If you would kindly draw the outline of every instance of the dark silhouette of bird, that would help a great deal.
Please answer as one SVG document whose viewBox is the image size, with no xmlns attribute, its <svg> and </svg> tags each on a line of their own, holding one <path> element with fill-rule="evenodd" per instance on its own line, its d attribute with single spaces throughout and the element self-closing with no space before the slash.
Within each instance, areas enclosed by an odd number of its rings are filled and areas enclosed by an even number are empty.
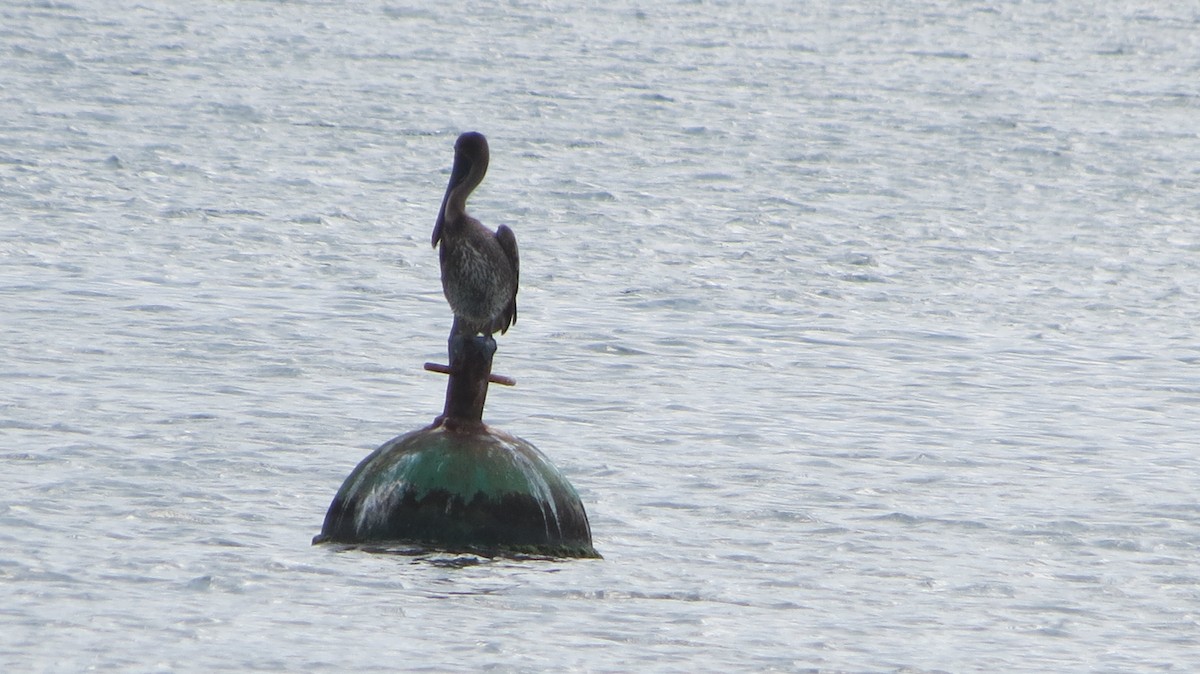
<svg viewBox="0 0 1200 674">
<path fill-rule="evenodd" d="M 509 227 L 501 225 L 494 232 L 466 213 L 466 200 L 483 179 L 489 164 L 489 150 L 486 138 L 477 132 L 467 132 L 458 136 L 450 179 L 432 234 L 432 245 L 439 248 L 443 292 L 455 316 L 452 334 L 471 338 L 479 334 L 489 338 L 496 332 L 504 333 L 517 319 L 516 298 L 519 276 L 519 259 L 515 235 Z"/>
</svg>

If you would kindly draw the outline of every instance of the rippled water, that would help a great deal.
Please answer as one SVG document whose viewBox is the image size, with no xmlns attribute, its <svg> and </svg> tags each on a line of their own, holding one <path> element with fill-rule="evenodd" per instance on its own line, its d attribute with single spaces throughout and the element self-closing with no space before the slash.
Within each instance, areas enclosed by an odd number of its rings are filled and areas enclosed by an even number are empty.
<svg viewBox="0 0 1200 674">
<path fill-rule="evenodd" d="M 1200 229 L 1200 11 L 1183 3 L 841 2 L 498 3 L 464 10 L 452 3 L 140 2 L 13 2 L 0 7 L 0 471 L 0 664 L 5 671 L 1016 671 L 1190 671 L 1198 668 L 1200 356 Z M 459 130 L 488 134 L 494 163 L 471 208 L 486 224 L 511 224 L 522 248 L 521 321 L 501 340 L 495 371 L 518 378 L 517 389 L 492 388 L 487 420 L 538 445 L 581 491 L 603 560 L 554 562 L 336 552 L 309 544 L 339 483 L 371 449 L 440 412 L 445 380 L 419 366 L 443 358 L 449 321 L 429 237 Z"/>
</svg>

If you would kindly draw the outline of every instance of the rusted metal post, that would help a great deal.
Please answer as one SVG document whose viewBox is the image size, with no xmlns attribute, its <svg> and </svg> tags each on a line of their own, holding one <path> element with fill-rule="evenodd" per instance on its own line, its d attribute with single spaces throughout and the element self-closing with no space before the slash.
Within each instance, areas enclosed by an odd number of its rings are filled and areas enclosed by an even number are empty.
<svg viewBox="0 0 1200 674">
<path fill-rule="evenodd" d="M 453 332 L 448 342 L 450 369 L 443 412 L 434 425 L 446 424 L 449 429 L 471 429 L 483 426 L 482 415 L 486 400 L 493 357 L 497 348 L 495 340 L 491 337 L 477 336 L 469 338 Z"/>
</svg>

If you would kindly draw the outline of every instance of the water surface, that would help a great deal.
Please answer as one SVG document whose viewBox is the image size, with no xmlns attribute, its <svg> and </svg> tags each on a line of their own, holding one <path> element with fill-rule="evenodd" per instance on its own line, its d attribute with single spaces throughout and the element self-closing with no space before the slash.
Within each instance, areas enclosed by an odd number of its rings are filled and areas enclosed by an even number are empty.
<svg viewBox="0 0 1200 674">
<path fill-rule="evenodd" d="M 11 3 L 0 9 L 0 233 L 0 467 L 8 485 L 0 504 L 0 662 L 6 671 L 848 671 L 1188 671 L 1200 666 L 1193 643 L 1200 597 L 1198 436 L 1200 76 L 1195 51 L 1200 12 L 1125 3 L 848 2 L 502 3 L 471 9 L 368 2 L 71 2 Z M 500 342 L 495 370 L 518 378 L 516 389 L 492 388 L 487 420 L 538 445 L 581 491 L 603 560 L 558 562 L 340 552 L 308 546 L 341 479 L 378 444 L 430 421 L 441 409 L 444 381 L 420 363 L 443 359 L 449 319 L 429 238 L 459 131 L 488 134 L 493 168 L 470 207 L 485 223 L 512 225 L 522 246 L 520 321 Z"/>
</svg>

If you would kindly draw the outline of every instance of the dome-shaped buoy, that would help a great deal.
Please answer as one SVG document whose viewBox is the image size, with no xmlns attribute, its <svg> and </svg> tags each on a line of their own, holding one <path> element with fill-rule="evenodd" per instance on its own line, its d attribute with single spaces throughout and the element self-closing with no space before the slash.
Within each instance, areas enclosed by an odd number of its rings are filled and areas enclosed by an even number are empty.
<svg viewBox="0 0 1200 674">
<path fill-rule="evenodd" d="M 365 543 L 409 542 L 447 550 L 517 553 L 563 557 L 596 557 L 586 513 L 574 488 L 536 447 L 524 440 L 491 428 L 457 429 L 442 423 L 405 434 L 384 444 L 362 461 L 345 481 L 329 508 L 318 542 Z"/>
<path fill-rule="evenodd" d="M 513 386 L 513 380 L 490 373 L 496 344 L 491 334 L 505 331 L 515 322 L 519 259 L 515 234 L 503 224 L 494 232 L 465 213 L 466 198 L 485 176 L 489 154 L 486 138 L 477 133 L 464 133 L 457 139 L 450 181 L 433 231 L 432 244 L 440 247 L 443 290 L 454 314 L 447 366 L 426 363 L 426 369 L 449 375 L 444 411 L 431 425 L 390 440 L 362 461 L 346 479 L 327 512 L 322 531 L 312 542 L 381 545 L 414 545 L 452 551 L 516 553 L 563 557 L 596 557 L 585 510 L 574 488 L 532 444 L 483 424 L 482 415 L 489 382 Z"/>
<path fill-rule="evenodd" d="M 392 439 L 361 461 L 344 482 L 328 510 L 321 532 L 313 543 L 398 544 L 426 546 L 441 550 L 527 554 L 560 557 L 600 557 L 593 547 L 586 512 L 575 489 L 536 447 L 524 440 L 485 425 L 481 419 L 489 381 L 512 385 L 512 379 L 491 375 L 491 361 L 497 347 L 493 338 L 480 336 L 469 339 L 454 333 L 450 340 L 450 367 L 426 364 L 426 369 L 450 373 L 444 413 L 429 426 Z"/>
</svg>

